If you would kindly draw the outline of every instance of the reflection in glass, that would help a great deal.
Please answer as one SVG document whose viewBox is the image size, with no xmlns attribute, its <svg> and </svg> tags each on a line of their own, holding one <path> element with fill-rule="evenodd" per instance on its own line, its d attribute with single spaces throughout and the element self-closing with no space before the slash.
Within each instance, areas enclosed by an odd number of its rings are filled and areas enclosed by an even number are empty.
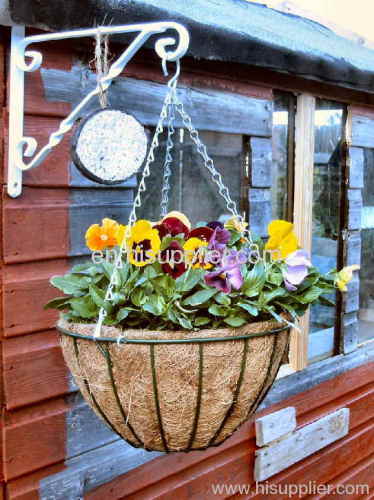
<svg viewBox="0 0 374 500">
<path fill-rule="evenodd" d="M 294 118 L 295 106 L 295 98 L 292 94 L 286 93 L 275 93 L 273 105 L 272 149 L 273 160 L 271 173 L 272 177 L 271 188 L 272 210 L 272 219 L 292 220 L 292 200 L 289 195 L 293 192 L 293 186 L 290 184 L 292 179 L 292 168 L 289 168 L 293 163 Z"/>
<path fill-rule="evenodd" d="M 344 107 L 338 103 L 317 99 L 315 117 L 315 146 L 314 169 L 313 198 L 312 262 L 322 273 L 338 266 L 338 249 L 340 226 L 340 212 L 341 186 L 343 170 L 342 155 L 342 147 Z M 317 335 L 321 337 L 321 351 L 312 353 L 312 357 L 323 358 L 333 354 L 334 344 L 334 332 L 336 313 L 336 308 L 320 305 L 316 305 L 311 308 L 310 329 L 312 335 Z M 330 299 L 336 301 L 335 293 Z M 314 341 L 314 346 L 320 343 Z"/>
<path fill-rule="evenodd" d="M 363 200 L 363 208 L 361 226 L 361 258 L 360 281 L 360 298 L 359 321 L 359 342 L 363 342 L 374 338 L 374 268 L 373 263 L 374 233 L 374 150 L 368 148 L 365 152 L 364 177 Z"/>
<path fill-rule="evenodd" d="M 191 139 L 184 129 L 176 129 L 173 138 L 174 146 L 172 152 L 173 161 L 171 167 L 169 199 L 169 210 L 180 210 L 188 216 L 192 224 L 202 221 L 208 222 L 226 216 L 230 216 L 224 200 L 218 192 L 218 189 Z M 233 134 L 211 131 L 199 131 L 199 135 L 214 163 L 215 167 L 221 174 L 224 184 L 228 187 L 231 197 L 237 204 L 238 210 L 242 208 L 240 204 L 241 190 L 245 174 L 245 157 L 244 144 L 248 141 L 239 134 Z M 160 208 L 163 168 L 165 154 L 166 132 L 164 132 L 160 140 L 160 146 L 155 153 L 155 163 L 151 165 L 151 173 L 146 181 L 147 189 L 143 194 L 142 206 L 138 209 L 138 218 L 145 218 L 153 221 L 158 219 Z"/>
</svg>

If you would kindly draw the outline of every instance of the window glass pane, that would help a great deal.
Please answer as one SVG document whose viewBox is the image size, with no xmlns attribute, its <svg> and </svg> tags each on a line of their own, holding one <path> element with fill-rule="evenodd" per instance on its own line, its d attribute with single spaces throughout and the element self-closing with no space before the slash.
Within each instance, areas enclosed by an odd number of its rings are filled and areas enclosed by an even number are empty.
<svg viewBox="0 0 374 500">
<path fill-rule="evenodd" d="M 184 129 L 176 129 L 173 139 L 174 145 L 172 152 L 173 161 L 171 167 L 169 202 L 169 210 L 179 210 L 186 214 L 194 225 L 200 221 L 208 221 L 215 220 L 221 216 L 229 215 L 224 199 L 219 195 L 217 186 L 212 179 L 210 172 L 205 168 L 204 163 L 189 135 Z M 215 167 L 222 175 L 223 181 L 228 188 L 232 199 L 237 203 L 238 211 L 243 209 L 240 203 L 241 191 L 245 173 L 245 162 L 244 139 L 242 135 L 208 131 L 199 131 L 200 138 L 207 148 L 208 153 L 214 161 Z M 158 219 L 160 212 L 160 208 L 163 168 L 165 153 L 166 132 L 164 132 L 155 156 L 155 162 L 151 167 L 151 173 L 146 181 L 147 189 L 143 196 L 142 206 L 138 212 L 138 217 L 154 220 Z"/>
<path fill-rule="evenodd" d="M 294 114 L 295 108 L 295 98 L 292 94 L 286 93 L 275 93 L 274 98 L 272 138 L 272 147 L 273 161 L 271 174 L 272 174 L 271 196 L 272 202 L 272 219 L 292 220 L 292 197 L 288 194 L 293 192 L 293 187 L 289 184 L 292 177 L 292 173 L 288 167 L 293 165 Z"/>
<path fill-rule="evenodd" d="M 343 129 L 344 111 L 344 106 L 338 103 L 317 99 L 315 117 L 315 157 L 314 164 L 313 209 L 312 262 L 322 273 L 338 266 L 338 249 L 340 226 L 340 213 L 341 187 L 343 167 L 341 153 L 342 149 L 341 145 Z M 310 327 L 311 334 L 309 358 L 320 359 L 333 354 L 336 307 L 332 307 L 320 305 L 311 306 Z M 336 302 L 336 293 L 330 298 Z"/>
<path fill-rule="evenodd" d="M 374 150 L 368 149 L 365 153 L 363 200 L 363 204 L 361 240 L 361 258 L 360 281 L 360 299 L 359 322 L 359 342 L 363 342 L 374 338 L 374 267 L 372 262 L 373 258 L 374 238 Z"/>
</svg>

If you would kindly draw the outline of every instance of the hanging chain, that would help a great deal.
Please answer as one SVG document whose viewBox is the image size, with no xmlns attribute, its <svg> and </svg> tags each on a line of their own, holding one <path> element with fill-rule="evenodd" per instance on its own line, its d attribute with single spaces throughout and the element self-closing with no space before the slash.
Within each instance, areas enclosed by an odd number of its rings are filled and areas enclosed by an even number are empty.
<svg viewBox="0 0 374 500">
<path fill-rule="evenodd" d="M 210 173 L 214 182 L 217 185 L 219 193 L 224 199 L 228 210 L 233 215 L 241 220 L 242 216 L 238 214 L 236 204 L 231 197 L 228 189 L 224 184 L 221 174 L 215 168 L 213 160 L 208 154 L 206 146 L 201 141 L 198 132 L 192 123 L 191 117 L 187 113 L 182 102 L 176 94 L 175 96 L 176 103 L 175 105 L 178 112 L 182 119 L 184 126 L 188 131 L 192 140 L 196 146 L 197 150 L 204 162 L 204 166 Z"/>
<path fill-rule="evenodd" d="M 172 174 L 171 166 L 173 161 L 172 152 L 174 145 L 173 141 L 173 137 L 175 130 L 174 126 L 175 114 L 175 89 L 176 88 L 172 89 L 171 101 L 168 107 L 168 132 L 166 144 L 166 151 L 164 165 L 163 182 L 161 194 L 160 215 L 161 218 L 167 214 L 168 210 L 169 201 L 170 183 L 170 178 Z"/>
<path fill-rule="evenodd" d="M 136 221 L 136 212 L 137 208 L 141 207 L 141 195 L 146 189 L 145 180 L 150 176 L 150 166 L 154 161 L 155 158 L 154 153 L 159 144 L 159 137 L 163 130 L 163 125 L 168 113 L 168 108 L 172 99 L 174 87 L 173 83 L 175 76 L 170 81 L 169 89 L 164 100 L 160 115 L 152 141 L 143 171 L 131 212 L 130 212 L 128 225 L 126 227 L 125 234 L 118 253 L 115 260 L 113 269 L 104 299 L 104 303 L 113 300 L 113 289 L 117 284 L 117 274 L 116 270 L 122 267 L 122 252 L 125 242 L 130 235 L 132 227 Z M 94 337 L 99 337 L 101 332 L 102 325 L 107 313 L 104 306 L 102 306 L 99 311 L 98 320 L 95 328 Z"/>
</svg>

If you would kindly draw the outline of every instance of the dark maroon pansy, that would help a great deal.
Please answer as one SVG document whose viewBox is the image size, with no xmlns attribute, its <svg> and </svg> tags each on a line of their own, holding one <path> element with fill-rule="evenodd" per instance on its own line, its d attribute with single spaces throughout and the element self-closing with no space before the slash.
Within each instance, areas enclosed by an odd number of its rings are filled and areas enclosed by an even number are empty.
<svg viewBox="0 0 374 500">
<path fill-rule="evenodd" d="M 173 217 L 169 217 L 164 219 L 161 224 L 155 225 L 154 228 L 158 230 L 161 240 L 165 236 L 169 235 L 171 236 L 175 236 L 179 234 L 183 234 L 186 239 L 189 235 L 189 230 L 187 226 L 177 218 Z"/>
<path fill-rule="evenodd" d="M 207 224 L 208 227 L 214 230 L 214 229 L 218 228 L 222 229 L 224 228 L 224 224 L 222 222 L 218 221 L 212 221 Z"/>
<path fill-rule="evenodd" d="M 183 249 L 180 244 L 176 241 L 172 241 L 168 247 L 161 252 L 161 266 L 163 271 L 171 276 L 175 279 L 182 275 L 186 270 L 186 266 L 184 260 L 184 253 Z"/>
<path fill-rule="evenodd" d="M 190 238 L 194 237 L 200 239 L 204 241 L 209 242 L 213 234 L 213 229 L 210 228 L 206 226 L 202 226 L 194 229 L 190 232 L 189 237 Z"/>
</svg>

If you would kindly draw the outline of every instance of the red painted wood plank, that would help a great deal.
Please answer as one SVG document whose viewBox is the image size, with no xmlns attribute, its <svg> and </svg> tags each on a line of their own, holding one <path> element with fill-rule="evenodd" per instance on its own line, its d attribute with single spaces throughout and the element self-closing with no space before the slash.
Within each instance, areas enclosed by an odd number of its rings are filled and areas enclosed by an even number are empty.
<svg viewBox="0 0 374 500">
<path fill-rule="evenodd" d="M 66 468 L 63 462 L 55 465 L 47 467 L 35 472 L 13 480 L 8 481 L 6 491 L 8 500 L 40 500 L 39 490 L 40 486 L 40 481 L 49 476 L 57 473 Z"/>
<path fill-rule="evenodd" d="M 34 263 L 18 264 L 4 267 L 3 302 L 4 311 L 3 318 L 4 337 L 11 337 L 31 332 L 46 330 L 53 328 L 56 322 L 58 315 L 56 311 L 49 310 L 47 311 L 43 310 L 43 305 L 48 301 L 58 295 L 58 291 L 49 284 L 49 280 L 52 276 L 66 273 L 69 268 L 69 261 L 66 259 L 61 259 Z"/>
<path fill-rule="evenodd" d="M 25 74 L 25 114 L 31 114 L 49 116 L 65 116 L 70 113 L 71 107 L 70 103 L 50 101 L 46 101 L 44 90 L 40 68 L 39 70 Z M 71 49 L 70 41 L 65 41 L 56 42 L 49 42 L 45 44 L 40 44 L 33 46 L 43 54 L 42 68 L 47 70 L 51 68 L 70 72 L 74 53 Z M 6 107 L 9 108 L 9 100 Z"/>
<path fill-rule="evenodd" d="M 6 412 L 3 431 L 4 437 L 4 473 L 6 481 L 41 468 L 60 462 L 65 459 L 66 435 L 66 426 L 65 417 L 69 407 L 68 403 L 61 398 L 31 407 L 12 412 Z"/>
<path fill-rule="evenodd" d="M 350 105 L 349 108 L 352 115 L 356 115 L 365 116 L 369 118 L 374 119 L 374 107 L 372 106 L 362 106 Z"/>
<path fill-rule="evenodd" d="M 103 498 L 120 499 L 124 494 L 129 495 L 142 493 L 151 495 L 155 485 L 162 481 L 178 481 L 179 475 L 188 475 L 191 468 L 195 467 L 199 470 L 204 471 L 206 462 L 216 455 L 226 455 L 231 448 L 240 450 L 241 443 L 247 443 L 246 446 L 250 447 L 249 440 L 254 446 L 254 427 L 252 418 L 249 422 L 243 425 L 231 438 L 218 448 L 212 448 L 204 452 L 194 452 L 184 455 L 171 455 L 162 457 L 145 464 L 123 476 L 117 478 L 108 484 L 100 487 L 86 495 L 86 500 L 99 500 Z M 347 404 L 352 406 L 352 413 L 357 416 L 358 424 L 365 420 L 365 404 L 360 399 L 367 399 L 367 394 L 373 395 L 367 382 L 374 379 L 373 365 L 365 365 L 325 382 L 306 392 L 295 396 L 256 415 L 256 418 L 267 413 L 273 412 L 283 407 L 290 406 L 296 406 L 298 419 L 303 425 L 332 411 L 334 399 L 338 399 L 338 408 Z M 250 484 L 254 481 L 251 475 L 254 466 L 250 466 L 244 461 L 242 470 L 236 470 L 241 482 Z M 253 460 L 253 453 L 251 454 L 248 447 L 248 460 Z M 219 481 L 222 471 L 218 470 L 216 475 Z M 242 481 L 242 474 L 246 475 L 246 481 Z M 370 413 L 366 409 L 367 418 L 371 417 Z M 201 479 L 204 488 L 205 479 Z M 191 482 L 194 477 L 191 473 Z"/>
<path fill-rule="evenodd" d="M 13 263 L 64 257 L 68 256 L 69 246 L 69 194 L 67 189 L 47 189 L 23 188 L 22 198 L 10 199 L 5 193 L 3 207 L 3 239 L 4 259 L 5 263 Z"/>
<path fill-rule="evenodd" d="M 44 162 L 34 169 L 24 172 L 23 177 L 23 186 L 52 187 L 69 187 L 70 143 L 71 133 L 67 133 L 61 143 L 52 151 Z M 61 119 L 53 117 L 43 117 L 32 115 L 25 115 L 25 135 L 36 138 L 38 145 L 38 149 L 44 146 L 48 141 L 50 134 L 58 129 Z M 5 175 L 5 179 L 8 166 L 8 151 L 9 123 L 7 112 L 4 117 L 5 131 L 4 165 Z M 26 164 L 29 159 L 25 158 Z M 24 191 L 21 196 L 24 197 Z"/>
<path fill-rule="evenodd" d="M 5 403 L 8 410 L 38 402 L 67 393 L 69 389 L 69 373 L 63 358 L 56 330 L 51 330 L 15 338 L 7 339 L 3 342 L 4 356 L 4 371 Z"/>
<path fill-rule="evenodd" d="M 356 466 L 350 468 L 343 474 L 336 478 L 328 484 L 332 491 L 323 495 L 312 496 L 308 498 L 315 500 L 323 498 L 330 497 L 332 494 L 337 495 L 340 500 L 351 500 L 363 498 L 364 494 L 366 498 L 373 494 L 374 496 L 374 454 L 364 460 L 359 462 Z M 349 488 L 357 486 L 359 488 L 350 494 L 351 489 L 342 489 L 348 486 Z M 368 492 L 366 495 L 366 485 L 368 488 Z"/>
</svg>

